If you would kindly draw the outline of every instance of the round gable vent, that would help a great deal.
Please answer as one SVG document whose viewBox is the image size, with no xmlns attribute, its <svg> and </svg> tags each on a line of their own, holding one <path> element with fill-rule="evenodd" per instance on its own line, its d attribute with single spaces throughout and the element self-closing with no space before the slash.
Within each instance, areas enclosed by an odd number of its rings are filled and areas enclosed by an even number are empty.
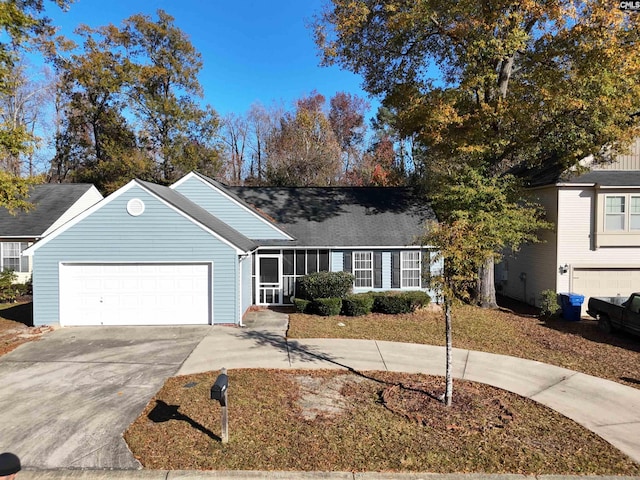
<svg viewBox="0 0 640 480">
<path fill-rule="evenodd" d="M 137 198 L 135 198 L 128 201 L 127 206 L 127 211 L 130 215 L 134 216 L 138 216 L 142 214 L 145 209 L 145 205 L 143 201 Z"/>
</svg>

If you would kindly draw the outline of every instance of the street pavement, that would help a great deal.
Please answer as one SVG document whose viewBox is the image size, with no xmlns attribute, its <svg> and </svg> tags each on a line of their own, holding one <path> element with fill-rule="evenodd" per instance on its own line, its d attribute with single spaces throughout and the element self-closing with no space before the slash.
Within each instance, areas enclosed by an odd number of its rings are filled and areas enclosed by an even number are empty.
<svg viewBox="0 0 640 480">
<path fill-rule="evenodd" d="M 0 450 L 18 453 L 27 469 L 20 473 L 18 480 L 127 478 L 136 479 L 287 479 L 291 478 L 453 480 L 463 475 L 411 474 L 354 474 L 347 472 L 189 472 L 135 470 L 141 467 L 126 446 L 122 434 L 168 377 L 228 368 L 339 369 L 362 371 L 385 370 L 443 375 L 445 367 L 444 347 L 366 340 L 318 339 L 286 340 L 287 316 L 272 310 L 247 314 L 244 327 L 92 327 L 59 329 L 0 358 Z M 488 384 L 525 396 L 556 410 L 596 433 L 636 461 L 640 463 L 640 390 L 566 369 L 528 360 L 474 351 L 454 349 L 454 377 Z M 470 475 L 463 478 L 504 479 L 523 476 Z M 537 476 L 549 480 L 565 479 L 572 477 Z"/>
</svg>

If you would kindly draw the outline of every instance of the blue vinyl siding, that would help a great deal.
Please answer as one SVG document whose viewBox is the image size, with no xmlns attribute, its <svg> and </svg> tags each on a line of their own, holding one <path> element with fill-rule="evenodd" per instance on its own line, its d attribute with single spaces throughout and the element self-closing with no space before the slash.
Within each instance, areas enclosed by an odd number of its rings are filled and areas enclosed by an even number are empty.
<svg viewBox="0 0 640 480">
<path fill-rule="evenodd" d="M 174 188 L 177 191 L 250 239 L 286 239 L 287 237 L 266 221 L 259 218 L 253 213 L 247 210 L 222 193 L 215 187 L 195 177 L 191 177 Z"/>
<path fill-rule="evenodd" d="M 213 262 L 213 323 L 238 323 L 238 282 L 228 280 L 238 278 L 238 257 L 234 248 L 213 236 L 139 187 L 134 186 L 54 238 L 34 252 L 34 267 L 33 284 L 35 293 L 34 304 L 34 324 L 38 325 L 59 323 L 59 263 L 76 261 L 99 262 Z M 125 209 L 130 198 L 140 198 L 145 204 L 145 212 L 137 217 L 130 216 Z"/>
</svg>

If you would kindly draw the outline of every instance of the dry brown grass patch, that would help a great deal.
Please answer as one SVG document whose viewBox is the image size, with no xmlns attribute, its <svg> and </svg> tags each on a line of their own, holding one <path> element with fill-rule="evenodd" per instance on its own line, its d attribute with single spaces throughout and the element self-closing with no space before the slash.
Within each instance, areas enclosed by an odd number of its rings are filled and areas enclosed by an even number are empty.
<svg viewBox="0 0 640 480">
<path fill-rule="evenodd" d="M 468 306 L 454 308 L 453 323 L 453 348 L 476 350 L 525 358 L 555 365 L 619 382 L 640 389 L 640 338 L 625 333 L 605 334 L 599 331 L 595 320 L 583 319 L 578 322 L 570 322 L 559 319 L 545 322 L 530 314 L 520 314 L 504 310 L 491 310 Z M 297 314 L 290 315 L 289 338 L 346 338 L 380 340 L 435 345 L 444 345 L 445 337 L 443 314 L 436 311 L 422 310 L 413 314 L 401 315 L 388 315 L 374 314 L 361 317 L 321 317 Z"/>
<path fill-rule="evenodd" d="M 557 413 L 522 397 L 488 386 L 459 381 L 454 384 L 454 406 L 448 409 L 432 398 L 438 394 L 442 379 L 421 375 L 386 372 L 365 372 L 360 375 L 348 374 L 343 371 L 293 371 L 248 369 L 229 371 L 229 444 L 220 443 L 220 407 L 207 397 L 217 372 L 171 378 L 124 435 L 135 455 L 147 469 L 357 471 L 484 472 L 489 473 L 639 475 L 640 467 L 596 435 Z"/>
</svg>

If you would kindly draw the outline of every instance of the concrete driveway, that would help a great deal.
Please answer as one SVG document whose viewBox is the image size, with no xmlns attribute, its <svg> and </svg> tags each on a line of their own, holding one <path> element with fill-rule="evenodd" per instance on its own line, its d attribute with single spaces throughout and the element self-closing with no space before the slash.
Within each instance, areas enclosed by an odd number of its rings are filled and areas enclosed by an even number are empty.
<svg viewBox="0 0 640 480">
<path fill-rule="evenodd" d="M 24 466 L 40 469 L 74 468 L 140 469 L 121 435 L 135 419 L 168 377 L 174 375 L 197 345 L 211 330 L 210 326 L 188 327 L 89 327 L 60 329 L 46 335 L 39 341 L 25 344 L 13 352 L 0 358 L 0 451 L 19 452 Z"/>
</svg>

